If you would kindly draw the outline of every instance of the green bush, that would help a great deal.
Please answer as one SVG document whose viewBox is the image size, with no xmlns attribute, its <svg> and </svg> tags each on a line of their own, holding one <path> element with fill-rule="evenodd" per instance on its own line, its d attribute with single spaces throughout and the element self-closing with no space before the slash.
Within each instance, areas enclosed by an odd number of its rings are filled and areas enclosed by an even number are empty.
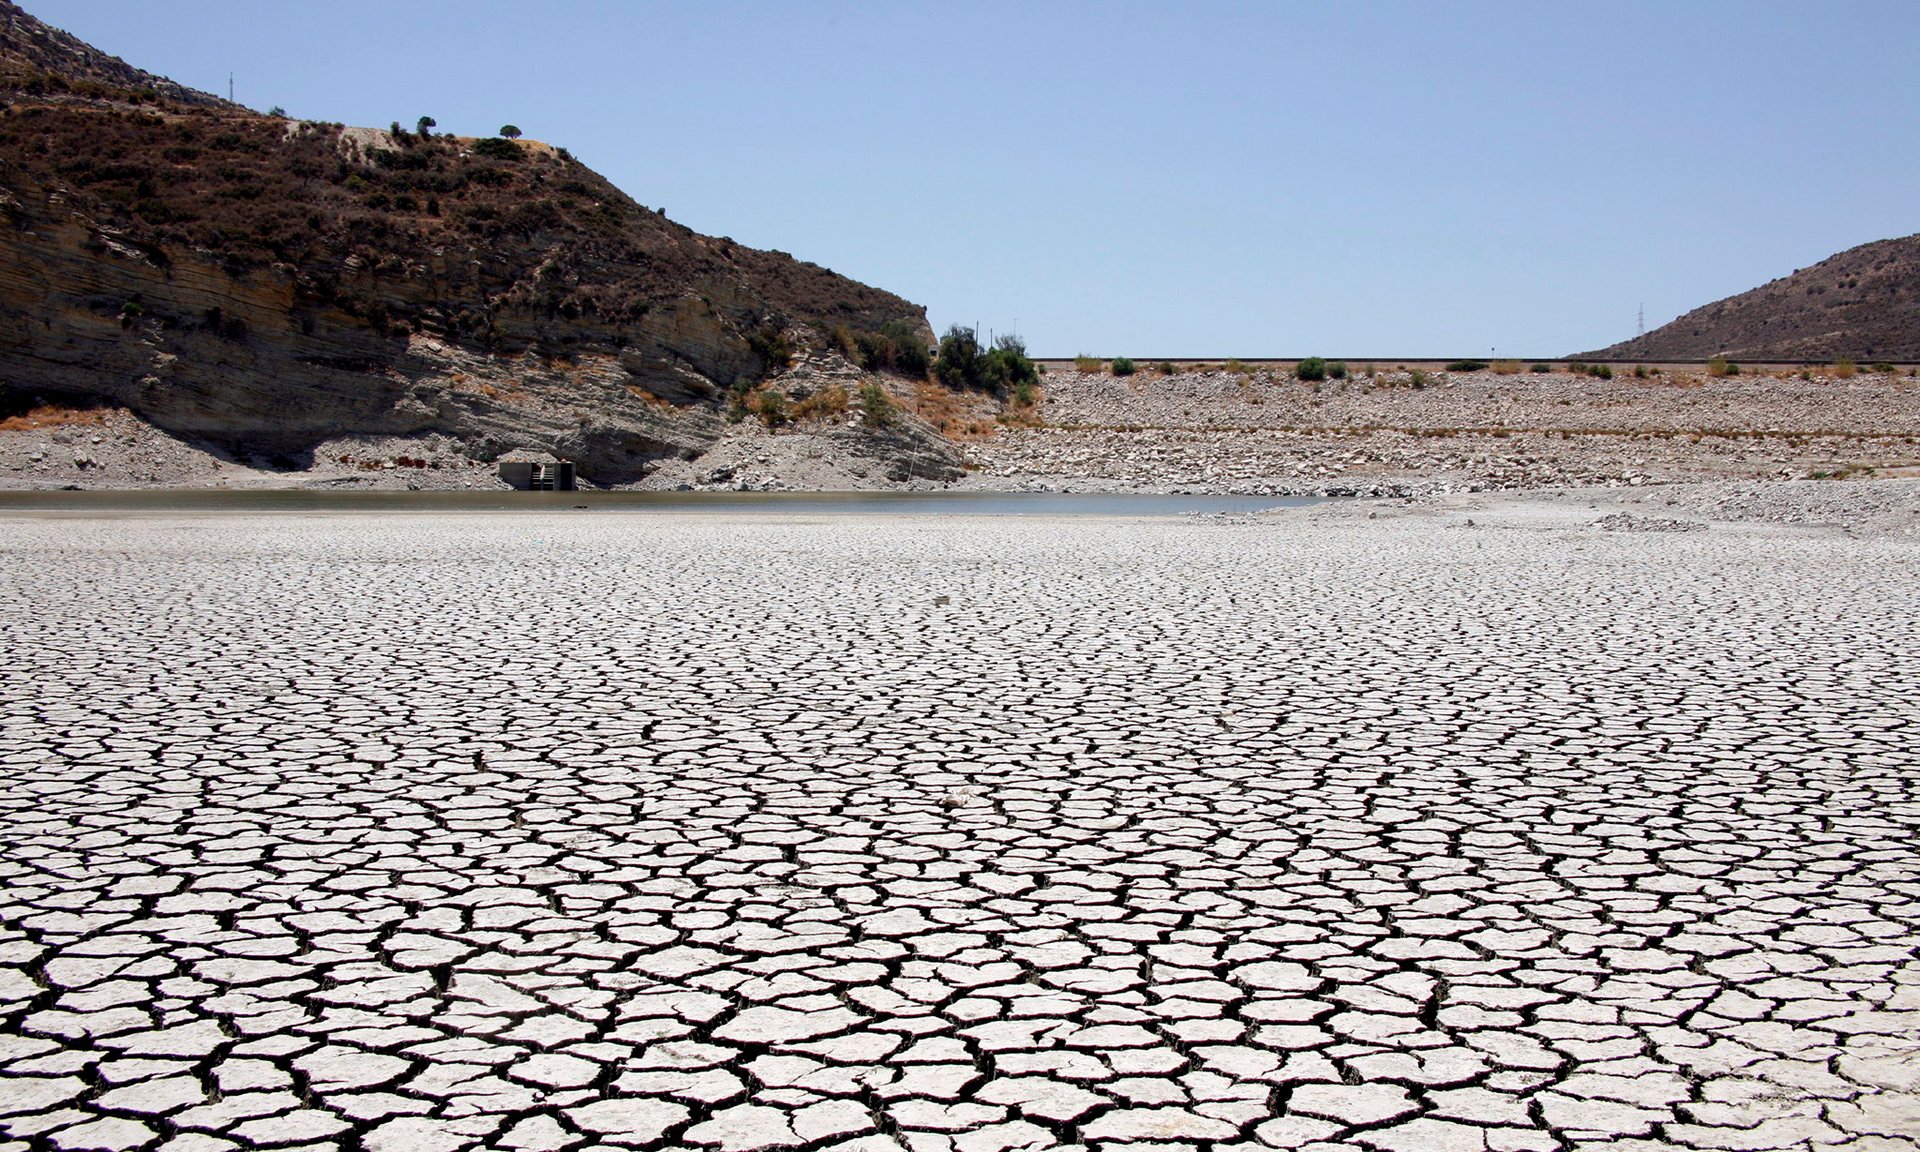
<svg viewBox="0 0 1920 1152">
<path fill-rule="evenodd" d="M 860 349 L 851 331 L 843 324 L 815 325 L 827 349 L 837 352 L 851 362 L 858 364 L 862 359 Z"/>
<path fill-rule="evenodd" d="M 1019 404 L 1031 405 L 1039 375 L 1036 366 L 1027 354 L 1024 343 L 1019 337 L 1010 334 L 997 337 L 993 347 L 983 357 L 982 383 L 986 389 L 998 395 L 1013 394 Z M 1019 401 L 1019 396 L 1025 396 L 1027 400 Z"/>
<path fill-rule="evenodd" d="M 1328 370 L 1327 362 L 1322 357 L 1314 356 L 1300 361 L 1295 368 L 1294 374 L 1297 379 L 1304 382 L 1318 382 L 1326 379 Z"/>
<path fill-rule="evenodd" d="M 951 326 L 941 338 L 932 368 L 935 378 L 948 387 L 954 389 L 979 388 L 983 378 L 983 357 L 976 331 L 956 324 Z"/>
<path fill-rule="evenodd" d="M 476 155 L 494 159 L 510 161 L 519 159 L 523 154 L 522 147 L 510 139 L 496 137 L 477 140 L 472 147 L 472 152 Z"/>
<path fill-rule="evenodd" d="M 1343 361 L 1332 361 L 1327 366 L 1327 377 L 1334 380 L 1345 380 L 1348 376 L 1348 365 Z"/>
<path fill-rule="evenodd" d="M 1157 370 L 1160 375 L 1169 376 L 1175 374 L 1176 370 L 1175 365 L 1170 361 L 1162 361 L 1157 366 Z"/>
<path fill-rule="evenodd" d="M 878 332 L 858 332 L 852 337 L 858 349 L 859 363 L 868 371 L 888 372 L 914 379 L 926 379 L 932 364 L 932 358 L 926 345 L 914 326 L 902 319 L 885 323 Z"/>
<path fill-rule="evenodd" d="M 1450 362 L 1445 369 L 1450 372 L 1475 372 L 1487 369 L 1488 363 L 1476 360 L 1467 359 Z"/>
<path fill-rule="evenodd" d="M 953 325 L 943 337 L 933 367 L 934 376 L 948 388 L 983 390 L 1003 395 L 1023 384 L 1034 385 L 1038 384 L 1038 370 L 1026 353 L 1023 341 L 1015 335 L 1004 335 L 998 338 L 991 349 L 982 350 L 975 330 Z"/>
<path fill-rule="evenodd" d="M 1596 378 L 1604 380 L 1611 380 L 1614 374 L 1612 369 L 1609 365 L 1601 364 L 1593 366 L 1589 371 L 1589 374 Z"/>
<path fill-rule="evenodd" d="M 890 427 L 898 421 L 898 411 L 890 394 L 878 384 L 870 381 L 861 386 L 860 397 L 863 425 L 870 429 L 882 429 Z"/>
<path fill-rule="evenodd" d="M 1897 374 L 1897 369 L 1893 363 L 1886 361 L 1876 361 L 1871 366 L 1871 371 L 1876 374 L 1889 375 Z"/>
<path fill-rule="evenodd" d="M 1543 362 L 1537 362 L 1530 367 L 1529 372 L 1536 374 L 1545 374 L 1550 373 L 1554 370 L 1551 364 Z"/>
<path fill-rule="evenodd" d="M 758 393 L 753 399 L 752 410 L 760 418 L 767 428 L 771 429 L 787 422 L 790 418 L 786 398 L 780 391 L 774 388 L 769 388 Z"/>
<path fill-rule="evenodd" d="M 1136 364 L 1128 357 L 1116 357 L 1111 363 L 1110 368 L 1113 375 L 1117 377 L 1131 376 L 1136 370 Z"/>
</svg>

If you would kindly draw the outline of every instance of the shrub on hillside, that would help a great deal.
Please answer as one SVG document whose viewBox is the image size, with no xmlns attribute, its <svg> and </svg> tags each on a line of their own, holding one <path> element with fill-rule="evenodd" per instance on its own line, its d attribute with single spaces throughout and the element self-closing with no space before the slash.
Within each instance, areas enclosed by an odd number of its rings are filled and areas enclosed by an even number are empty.
<svg viewBox="0 0 1920 1152">
<path fill-rule="evenodd" d="M 941 383 L 952 389 L 979 388 L 982 378 L 982 354 L 976 330 L 955 324 L 941 337 L 933 366 L 933 374 Z"/>
<path fill-rule="evenodd" d="M 1736 376 L 1740 375 L 1740 369 L 1737 363 L 1732 362 L 1725 355 L 1718 355 L 1708 361 L 1707 369 L 1709 376 L 1717 378 Z"/>
<path fill-rule="evenodd" d="M 1886 361 L 1876 361 L 1870 366 L 1873 373 L 1885 375 L 1892 375 L 1897 373 L 1897 369 L 1893 363 Z"/>
<path fill-rule="evenodd" d="M 1297 364 L 1294 371 L 1295 378 L 1303 382 L 1318 382 L 1326 379 L 1328 371 L 1328 364 L 1322 357 L 1315 356 L 1306 358 Z"/>
<path fill-rule="evenodd" d="M 799 420 L 814 418 L 833 418 L 843 415 L 849 406 L 849 397 L 844 388 L 836 383 L 829 383 L 794 403 L 791 409 L 792 419 Z"/>
<path fill-rule="evenodd" d="M 926 379 L 932 364 L 932 358 L 922 338 L 910 323 L 900 320 L 885 323 L 878 332 L 861 332 L 854 334 L 853 340 L 858 349 L 858 360 L 867 371 L 889 372 L 915 379 Z"/>
<path fill-rule="evenodd" d="M 1488 363 L 1476 360 L 1467 359 L 1450 362 L 1445 369 L 1450 372 L 1460 372 L 1464 373 L 1481 371 L 1488 367 Z"/>
<path fill-rule="evenodd" d="M 1157 365 L 1156 370 L 1161 376 L 1170 376 L 1176 373 L 1175 365 L 1170 361 L 1162 361 Z"/>
<path fill-rule="evenodd" d="M 1131 376 L 1137 370 L 1135 363 L 1128 357 L 1116 357 L 1111 363 L 1110 368 L 1113 375 L 1117 377 Z"/>
<path fill-rule="evenodd" d="M 791 367 L 795 349 L 785 332 L 776 328 L 767 328 L 748 333 L 748 344 L 765 364 L 765 371 L 770 372 Z"/>
<path fill-rule="evenodd" d="M 997 338 L 993 347 L 983 357 L 983 387 L 997 395 L 1015 394 L 1028 396 L 1026 403 L 1030 405 L 1039 379 L 1039 374 L 1036 366 L 1027 354 L 1023 339 L 1008 333 Z"/>
<path fill-rule="evenodd" d="M 1529 371 L 1534 374 L 1545 374 L 1550 373 L 1554 370 L 1551 364 L 1544 362 L 1538 362 L 1531 365 Z"/>
<path fill-rule="evenodd" d="M 523 154 L 522 147 L 511 139 L 496 137 L 477 140 L 472 147 L 472 152 L 476 155 L 498 160 L 511 161 L 519 159 Z"/>
<path fill-rule="evenodd" d="M 869 381 L 860 390 L 861 419 L 864 426 L 870 429 L 884 429 L 892 426 L 898 420 L 898 410 L 889 393 L 877 383 Z"/>
<path fill-rule="evenodd" d="M 775 388 L 768 388 L 754 396 L 751 407 L 754 414 L 758 416 L 767 428 L 771 429 L 789 421 L 788 407 L 784 395 Z"/>
<path fill-rule="evenodd" d="M 1075 371 L 1084 374 L 1100 374 L 1104 368 L 1104 362 L 1098 357 L 1081 354 L 1074 358 Z"/>
<path fill-rule="evenodd" d="M 1348 365 L 1343 361 L 1332 361 L 1327 364 L 1327 375 L 1330 380 L 1345 380 L 1349 373 Z"/>
<path fill-rule="evenodd" d="M 851 330 L 844 324 L 835 323 L 823 327 L 816 325 L 826 349 L 836 352 L 851 362 L 859 364 L 861 360 L 860 350 Z"/>
<path fill-rule="evenodd" d="M 1038 370 L 1026 353 L 1024 343 L 1019 337 L 1008 334 L 998 338 L 991 349 L 981 350 L 976 330 L 953 325 L 942 338 L 933 367 L 934 376 L 948 388 L 982 390 L 1002 395 L 1022 384 L 1033 385 L 1038 383 Z"/>
</svg>

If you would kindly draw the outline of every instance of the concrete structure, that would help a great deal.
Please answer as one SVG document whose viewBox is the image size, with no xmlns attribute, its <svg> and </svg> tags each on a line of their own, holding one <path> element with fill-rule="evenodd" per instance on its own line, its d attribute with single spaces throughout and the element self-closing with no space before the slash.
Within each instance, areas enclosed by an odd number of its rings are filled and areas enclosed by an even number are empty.
<svg viewBox="0 0 1920 1152">
<path fill-rule="evenodd" d="M 537 460 L 515 459 L 500 462 L 498 472 L 501 479 L 516 489 L 530 490 L 574 491 L 577 487 L 573 462 L 561 460 Z"/>
</svg>

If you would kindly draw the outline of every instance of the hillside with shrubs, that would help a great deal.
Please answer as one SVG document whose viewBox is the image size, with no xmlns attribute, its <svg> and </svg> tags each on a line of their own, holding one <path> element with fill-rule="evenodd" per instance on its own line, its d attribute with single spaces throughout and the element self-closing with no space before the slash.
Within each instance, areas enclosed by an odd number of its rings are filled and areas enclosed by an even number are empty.
<svg viewBox="0 0 1920 1152">
<path fill-rule="evenodd" d="M 597 461 L 607 473 L 631 473 L 651 457 L 697 449 L 731 388 L 778 373 L 804 348 L 839 345 L 871 366 L 926 374 L 933 338 L 921 307 L 803 260 L 696 233 L 626 195 L 562 148 L 521 138 L 517 127 L 483 139 L 439 134 L 431 116 L 405 116 L 385 128 L 355 128 L 252 111 L 137 70 L 0 1 L 0 376 L 9 391 L 122 404 L 161 427 L 231 445 L 295 453 L 330 435 L 453 431 L 489 452 L 520 438 Z"/>
<path fill-rule="evenodd" d="M 1720 355 L 1735 361 L 1826 361 L 1845 358 L 1863 363 L 1920 361 L 1920 238 L 1919 234 L 1860 245 L 1752 290 L 1700 307 L 1639 337 L 1578 356 L 1589 359 L 1664 361 L 1703 361 Z"/>
</svg>

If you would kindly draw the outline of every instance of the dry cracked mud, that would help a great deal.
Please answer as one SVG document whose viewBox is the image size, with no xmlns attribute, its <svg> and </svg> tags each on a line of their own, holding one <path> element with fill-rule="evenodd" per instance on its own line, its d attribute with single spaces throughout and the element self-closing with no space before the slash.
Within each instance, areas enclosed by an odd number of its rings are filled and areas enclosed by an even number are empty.
<svg viewBox="0 0 1920 1152">
<path fill-rule="evenodd" d="M 1912 1149 L 1920 1145 L 1920 712 L 1912 693 L 1914 540 L 1724 527 L 1680 533 L 1289 515 L 1258 523 L 861 517 L 794 523 L 740 516 L 586 514 L 7 518 L 0 523 L 7 672 L 0 691 L 0 1149 L 820 1149 L 982 1152 L 1062 1146 L 1139 1150 Z"/>
</svg>

